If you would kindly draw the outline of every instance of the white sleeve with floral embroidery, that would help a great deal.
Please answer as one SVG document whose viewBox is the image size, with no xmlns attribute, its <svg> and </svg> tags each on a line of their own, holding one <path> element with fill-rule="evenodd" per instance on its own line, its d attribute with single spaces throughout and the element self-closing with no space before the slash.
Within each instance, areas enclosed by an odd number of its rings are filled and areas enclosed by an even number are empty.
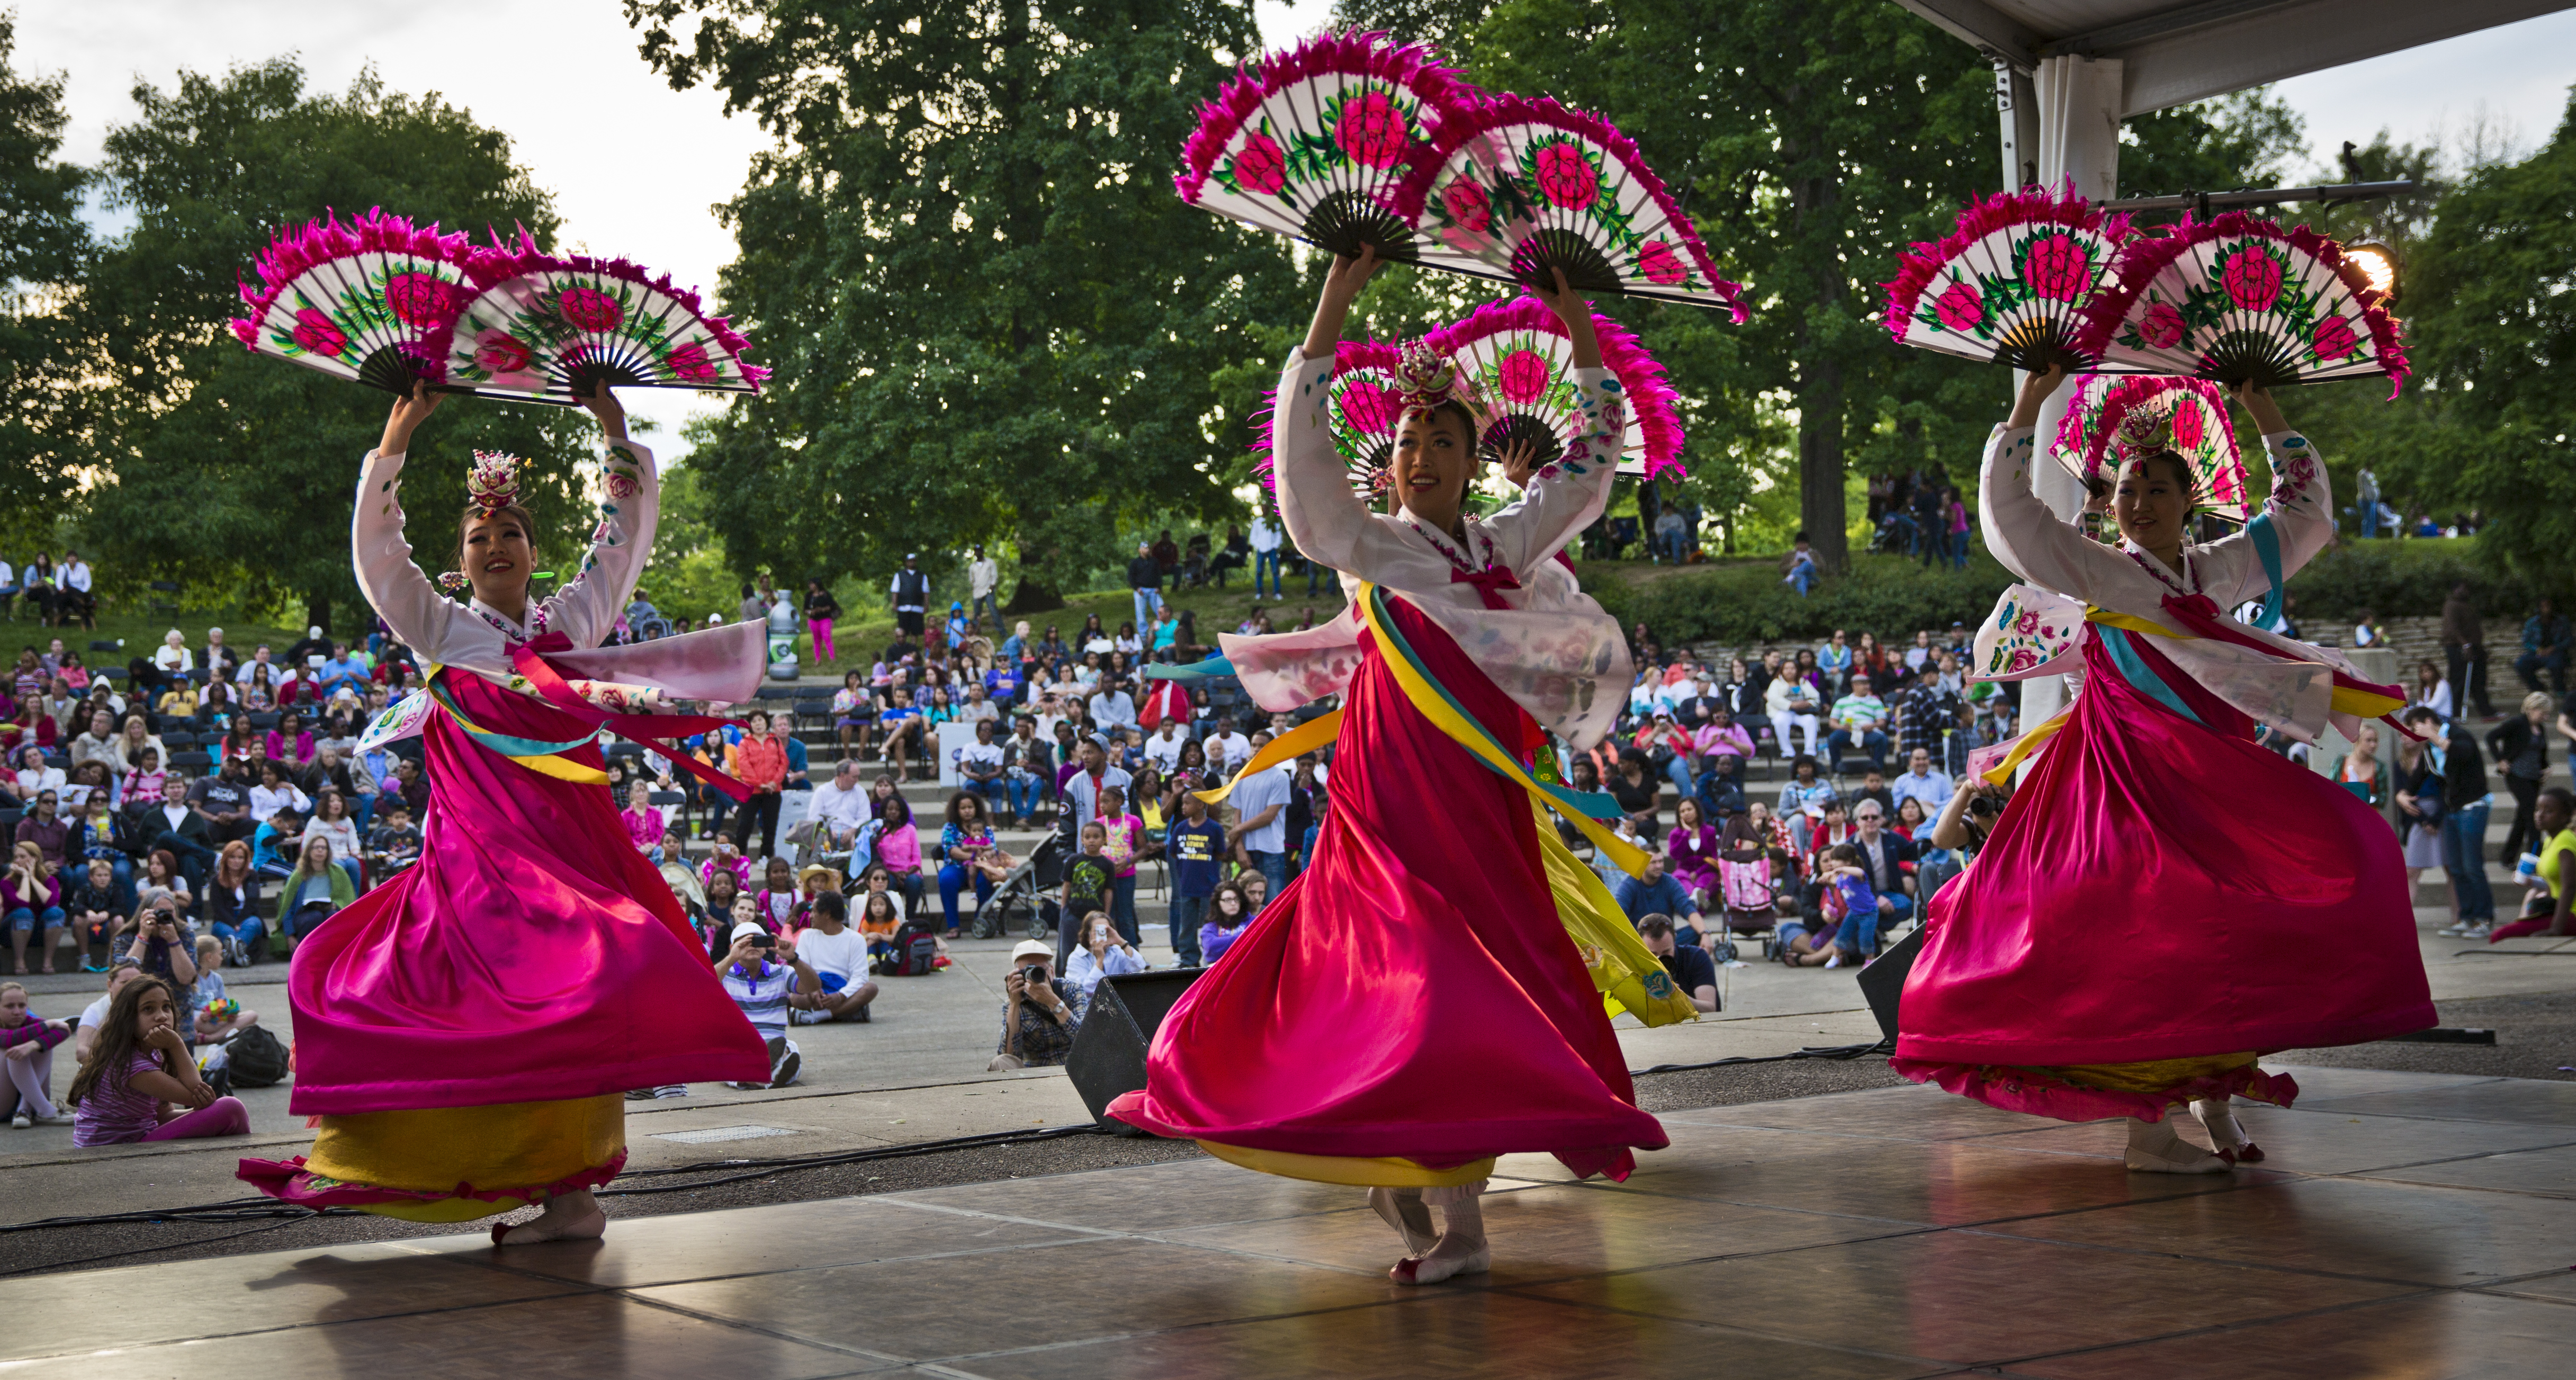
<svg viewBox="0 0 2576 1380">
<path fill-rule="evenodd" d="M 1486 519 L 1467 519 L 1468 546 L 1461 551 L 1447 535 L 1431 533 L 1402 514 L 1374 513 L 1351 489 L 1347 467 L 1334 446 L 1325 410 L 1332 360 L 1310 360 L 1294 351 L 1281 377 L 1274 440 L 1280 514 L 1289 538 L 1304 555 L 1344 574 L 1346 591 L 1362 580 L 1400 590 L 1416 602 L 1484 608 L 1477 587 L 1451 577 L 1499 566 L 1522 582 L 1600 514 L 1614 478 L 1618 440 L 1625 430 L 1624 401 L 1608 369 L 1574 369 L 1586 426 L 1559 460 L 1541 468 L 1519 500 Z M 1504 589 L 1501 596 L 1515 607 L 1525 606 L 1526 590 Z"/>
<path fill-rule="evenodd" d="M 1980 521 L 1988 544 L 2006 566 L 2031 583 L 2100 607 L 2163 622 L 2162 601 L 2167 594 L 2205 594 L 2223 611 L 2246 599 L 2265 597 L 2270 587 L 2252 536 L 2240 531 L 2213 543 L 2185 547 L 2185 577 L 2177 578 L 2128 542 L 2117 548 L 2101 545 L 2051 511 L 2032 491 L 2033 429 L 1998 426 L 1990 442 L 1981 477 Z M 2264 509 L 2279 540 L 2283 579 L 2297 572 L 2332 540 L 2333 526 L 2325 471 L 2312 446 L 2296 431 L 2265 436 L 2276 482 Z"/>
<path fill-rule="evenodd" d="M 464 668 L 504 683 L 511 677 L 510 646 L 547 631 L 563 631 L 577 650 L 599 645 L 626 604 L 647 559 L 658 521 L 658 475 L 650 450 L 632 442 L 612 443 L 603 473 L 603 496 L 591 545 L 575 578 L 531 611 L 529 623 L 520 626 L 477 601 L 459 603 L 442 595 L 414 562 L 400 496 L 404 454 L 371 453 L 364 459 L 352 526 L 353 563 L 363 592 L 397 637 L 424 660 Z"/>
</svg>

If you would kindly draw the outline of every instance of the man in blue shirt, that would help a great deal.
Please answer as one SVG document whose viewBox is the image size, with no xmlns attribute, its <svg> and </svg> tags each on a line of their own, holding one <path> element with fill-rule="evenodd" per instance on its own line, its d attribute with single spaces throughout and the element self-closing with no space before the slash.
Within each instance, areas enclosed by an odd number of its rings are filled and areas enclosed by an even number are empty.
<svg viewBox="0 0 2576 1380">
<path fill-rule="evenodd" d="M 1891 799 L 1899 803 L 1909 798 L 1920 800 L 1928 820 L 1937 819 L 1953 793 L 1953 785 L 1947 776 L 1933 769 L 1930 752 L 1926 748 L 1916 747 L 1909 753 L 1909 769 L 1895 778 L 1890 787 Z"/>
<path fill-rule="evenodd" d="M 1202 961 L 1199 934 L 1227 852 L 1224 827 L 1208 818 L 1206 803 L 1193 791 L 1181 795 L 1181 816 L 1167 827 L 1166 853 L 1172 872 L 1173 901 L 1169 922 L 1169 939 L 1181 966 L 1198 967 Z"/>
<path fill-rule="evenodd" d="M 1663 914 L 1674 918 L 1678 925 L 1689 930 L 1684 942 L 1694 946 L 1700 943 L 1701 912 L 1686 888 L 1665 871 L 1665 858 L 1659 853 L 1649 852 L 1643 877 L 1622 876 L 1614 889 L 1614 896 L 1627 919 L 1633 924 L 1649 914 Z"/>
<path fill-rule="evenodd" d="M 317 674 L 326 700 L 343 688 L 362 696 L 370 684 L 370 672 L 367 666 L 352 656 L 346 643 L 335 644 L 335 656 L 320 667 Z"/>
</svg>

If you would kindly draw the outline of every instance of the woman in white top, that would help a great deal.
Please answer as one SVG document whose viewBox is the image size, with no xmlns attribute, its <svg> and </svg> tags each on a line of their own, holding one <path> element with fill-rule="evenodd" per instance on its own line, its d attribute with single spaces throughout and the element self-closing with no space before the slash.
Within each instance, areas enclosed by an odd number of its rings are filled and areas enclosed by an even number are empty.
<svg viewBox="0 0 2576 1380">
<path fill-rule="evenodd" d="M 1625 424 L 1625 393 L 1603 364 L 1588 306 L 1560 280 L 1548 299 L 1571 340 L 1580 425 L 1515 502 L 1482 520 L 1464 510 L 1486 435 L 1481 396 L 1454 363 L 1416 341 L 1402 360 L 1404 406 L 1385 476 L 1394 511 L 1374 512 L 1355 492 L 1327 425 L 1326 403 L 1348 307 L 1378 263 L 1369 253 L 1332 262 L 1309 333 L 1280 376 L 1274 437 L 1281 518 L 1302 553 L 1337 571 L 1354 607 L 1325 628 L 1258 641 L 1228 636 L 1224 649 L 1261 706 L 1276 713 L 1324 693 L 1343 693 L 1331 796 L 1311 860 L 1169 1013 L 1150 1057 L 1148 1086 L 1113 1103 L 1116 1116 L 1262 1172 L 1371 1188 L 1371 1206 L 1402 1235 L 1408 1254 L 1389 1274 L 1409 1285 L 1487 1269 L 1490 1259 L 1477 1197 L 1498 1153 L 1553 1152 L 1578 1174 L 1626 1175 L 1634 1148 L 1667 1143 L 1658 1122 L 1635 1107 L 1625 1063 L 1584 959 L 1560 919 L 1537 840 L 1525 756 L 1550 728 L 1586 746 L 1614 722 L 1633 673 L 1617 625 L 1596 610 L 1567 605 L 1543 570 L 1605 505 Z M 1275 741 L 1245 769 L 1264 772 L 1300 745 L 1295 734 Z M 1434 1238 L 1428 1205 L 1445 1208 L 1445 1230 Z"/>
<path fill-rule="evenodd" d="M 183 633 L 175 628 L 166 633 L 163 645 L 155 649 L 152 659 L 154 666 L 166 676 L 185 676 L 194 670 L 193 652 L 186 646 Z"/>
</svg>

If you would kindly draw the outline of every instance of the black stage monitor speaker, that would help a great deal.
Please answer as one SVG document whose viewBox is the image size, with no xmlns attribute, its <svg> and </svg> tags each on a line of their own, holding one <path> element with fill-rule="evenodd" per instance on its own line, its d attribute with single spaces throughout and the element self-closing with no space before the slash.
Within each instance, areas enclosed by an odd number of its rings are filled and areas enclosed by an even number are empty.
<svg viewBox="0 0 2576 1380">
<path fill-rule="evenodd" d="M 1101 981 L 1067 1058 L 1067 1073 L 1092 1115 L 1111 1131 L 1127 1135 L 1146 1134 L 1106 1115 L 1107 1105 L 1120 1095 L 1146 1087 L 1146 1059 L 1154 1035 L 1166 1014 L 1205 969 L 1183 969 L 1111 976 Z"/>
<path fill-rule="evenodd" d="M 1877 959 L 1860 970 L 1857 980 L 1886 1040 L 1892 1043 L 1898 1037 L 1900 999 L 1905 981 L 1923 945 L 1926 927 L 1919 925 L 1902 939 L 1886 948 Z"/>
</svg>

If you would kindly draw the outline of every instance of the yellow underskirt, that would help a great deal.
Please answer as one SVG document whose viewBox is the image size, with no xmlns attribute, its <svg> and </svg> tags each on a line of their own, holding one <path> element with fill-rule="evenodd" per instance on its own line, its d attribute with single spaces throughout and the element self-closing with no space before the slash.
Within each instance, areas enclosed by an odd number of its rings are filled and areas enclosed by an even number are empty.
<svg viewBox="0 0 2576 1380">
<path fill-rule="evenodd" d="M 2115 1091 L 2150 1094 L 2166 1091 L 2198 1079 L 2220 1075 L 2255 1063 L 2259 1056 L 2251 1051 L 2233 1054 L 2103 1065 L 2049 1066 L 2041 1070 L 2072 1084 Z"/>
<path fill-rule="evenodd" d="M 1460 1187 L 1491 1177 L 1496 1161 L 1492 1156 L 1447 1170 L 1434 1170 L 1407 1159 L 1393 1157 L 1373 1158 L 1305 1155 L 1228 1145 L 1202 1139 L 1196 1143 L 1211 1155 L 1244 1168 L 1283 1177 L 1347 1186 L 1417 1188 Z"/>
<path fill-rule="evenodd" d="M 323 1116 L 305 1172 L 351 1183 L 416 1192 L 452 1194 L 463 1184 L 479 1192 L 516 1193 L 503 1199 L 453 1197 L 421 1202 L 370 1205 L 363 1210 L 410 1221 L 463 1222 L 524 1206 L 546 1188 L 609 1162 L 625 1149 L 622 1093 L 580 1099 Z"/>
</svg>

